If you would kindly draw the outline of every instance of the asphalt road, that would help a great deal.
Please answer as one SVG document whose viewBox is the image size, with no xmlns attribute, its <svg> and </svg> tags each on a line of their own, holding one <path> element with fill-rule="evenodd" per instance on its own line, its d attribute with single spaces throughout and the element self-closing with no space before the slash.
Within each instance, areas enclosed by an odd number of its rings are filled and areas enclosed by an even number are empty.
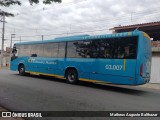
<svg viewBox="0 0 160 120">
<path fill-rule="evenodd" d="M 134 87 L 128 86 L 124 87 L 120 86 L 100 85 L 91 84 L 85 83 L 80 83 L 80 85 L 74 85 L 68 84 L 63 80 L 53 78 L 34 76 L 21 76 L 17 74 L 19 73 L 7 70 L 2 70 L 1 68 L 0 73 L 0 105 L 1 105 L 10 110 L 17 111 L 160 111 L 160 90 L 146 88 L 140 87 Z M 61 119 L 60 117 L 56 119 Z M 74 119 L 73 117 L 69 119 Z M 97 119 L 99 118 L 94 118 Z M 120 118 L 123 119 L 125 118 Z"/>
</svg>

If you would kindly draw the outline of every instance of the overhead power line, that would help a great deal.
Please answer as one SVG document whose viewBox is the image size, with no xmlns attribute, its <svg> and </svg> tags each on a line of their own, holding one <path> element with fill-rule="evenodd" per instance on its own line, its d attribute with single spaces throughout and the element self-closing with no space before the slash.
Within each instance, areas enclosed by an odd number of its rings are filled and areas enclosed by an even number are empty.
<svg viewBox="0 0 160 120">
<path fill-rule="evenodd" d="M 47 27 L 41 29 L 39 24 L 38 29 L 34 28 L 25 28 L 23 25 L 23 28 L 15 28 L 18 26 L 12 28 L 11 25 L 14 25 L 11 23 L 10 22 L 7 28 L 12 29 L 17 29 L 21 32 L 18 33 L 23 33 L 23 32 L 28 30 L 28 32 L 32 31 L 30 32 L 37 31 L 33 33 L 37 33 L 39 35 L 21 35 L 17 34 L 18 36 L 16 37 L 20 36 L 23 38 L 27 38 L 28 36 L 29 40 L 31 38 L 42 37 L 40 36 L 44 35 L 44 37 L 55 36 L 62 35 L 66 35 L 77 34 L 84 33 L 89 32 L 87 33 L 98 32 L 108 30 L 110 26 L 121 25 L 127 24 L 131 24 L 130 17 L 131 19 L 131 16 L 128 14 L 127 14 L 120 16 L 116 17 L 112 17 L 106 18 L 95 19 L 92 21 L 88 21 L 80 22 L 71 24 L 61 25 L 63 26 L 58 26 L 58 28 L 53 26 L 52 29 L 47 29 Z M 136 23 L 140 23 L 143 22 L 143 17 L 146 18 L 145 20 L 149 19 L 148 20 L 148 21 L 154 19 L 152 18 L 156 18 L 158 19 L 160 15 L 160 9 L 155 9 L 149 10 L 148 8 L 148 14 L 146 9 L 146 11 L 138 11 L 133 12 L 132 16 L 132 20 L 132 24 Z M 56 31 L 60 30 L 62 30 L 58 32 L 60 33 L 55 33 L 55 30 L 56 28 Z M 68 32 L 70 31 L 69 28 L 71 25 L 71 31 L 73 32 Z M 46 33 L 45 34 L 40 32 L 38 31 L 42 31 Z M 50 34 L 50 32 L 54 32 L 54 34 Z M 8 39 L 10 36 L 11 35 L 8 35 Z M 82 30 L 86 29 L 85 30 L 85 31 Z M 103 27 L 104 29 L 101 28 Z M 7 37 L 6 35 L 5 38 Z M 113 22 L 110 22 L 111 21 Z"/>
<path fill-rule="evenodd" d="M 97 24 L 106 22 L 111 21 L 113 22 L 111 23 L 115 22 L 118 22 L 119 21 L 123 22 L 127 20 L 128 17 L 128 20 L 131 16 L 127 15 L 129 16 L 124 15 L 126 16 L 117 17 L 113 17 L 115 18 L 111 17 L 106 19 L 101 19 L 92 21 L 78 22 L 78 25 L 74 25 L 73 23 L 72 27 L 76 26 L 89 25 L 87 26 L 91 25 L 91 27 L 93 23 L 96 24 L 94 23 L 99 23 Z M 150 15 L 152 17 L 156 17 L 158 13 L 159 16 L 160 14 L 160 10 L 156 12 L 156 10 L 154 13 L 145 15 L 145 16 L 149 16 Z M 36 30 L 34 31 L 39 30 L 52 31 L 50 30 L 45 28 L 43 29 L 29 28 L 25 28 L 26 31 L 27 29 L 30 30 Z M 134 16 L 134 14 L 132 15 L 134 17 L 132 19 L 136 18 L 140 18 L 143 16 L 137 15 L 135 14 Z M 70 25 L 65 25 L 61 26 L 57 26 L 60 28 L 65 28 L 69 26 Z M 21 29 L 23 28 L 19 28 L 17 29 Z M 13 29 L 15 29 L 14 27 Z"/>
</svg>

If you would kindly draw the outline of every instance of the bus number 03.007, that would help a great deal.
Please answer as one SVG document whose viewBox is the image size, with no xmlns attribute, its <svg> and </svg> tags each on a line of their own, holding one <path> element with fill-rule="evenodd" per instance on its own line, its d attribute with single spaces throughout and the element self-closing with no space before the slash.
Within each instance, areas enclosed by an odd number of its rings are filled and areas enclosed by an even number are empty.
<svg viewBox="0 0 160 120">
<path fill-rule="evenodd" d="M 105 69 L 110 70 L 122 70 L 123 66 L 121 65 L 107 65 L 106 64 Z"/>
</svg>

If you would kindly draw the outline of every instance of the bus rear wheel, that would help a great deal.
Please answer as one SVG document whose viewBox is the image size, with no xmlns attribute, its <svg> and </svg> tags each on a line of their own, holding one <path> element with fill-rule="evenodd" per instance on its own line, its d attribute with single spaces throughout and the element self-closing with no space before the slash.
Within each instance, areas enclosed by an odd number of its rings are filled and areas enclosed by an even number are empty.
<svg viewBox="0 0 160 120">
<path fill-rule="evenodd" d="M 23 64 L 19 66 L 18 70 L 20 75 L 24 76 L 25 74 L 25 68 Z"/>
<path fill-rule="evenodd" d="M 77 84 L 78 82 L 78 75 L 76 70 L 74 69 L 69 69 L 68 71 L 67 69 L 66 75 L 66 79 L 68 83 L 73 84 Z"/>
</svg>

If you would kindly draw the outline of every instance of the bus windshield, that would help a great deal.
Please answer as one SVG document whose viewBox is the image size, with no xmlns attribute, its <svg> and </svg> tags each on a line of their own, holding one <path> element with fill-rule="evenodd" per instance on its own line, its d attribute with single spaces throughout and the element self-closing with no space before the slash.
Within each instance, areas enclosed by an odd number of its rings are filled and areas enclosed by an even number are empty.
<svg viewBox="0 0 160 120">
<path fill-rule="evenodd" d="M 16 46 L 14 46 L 12 50 L 11 59 L 11 61 L 17 58 L 18 56 L 18 52 Z"/>
</svg>

